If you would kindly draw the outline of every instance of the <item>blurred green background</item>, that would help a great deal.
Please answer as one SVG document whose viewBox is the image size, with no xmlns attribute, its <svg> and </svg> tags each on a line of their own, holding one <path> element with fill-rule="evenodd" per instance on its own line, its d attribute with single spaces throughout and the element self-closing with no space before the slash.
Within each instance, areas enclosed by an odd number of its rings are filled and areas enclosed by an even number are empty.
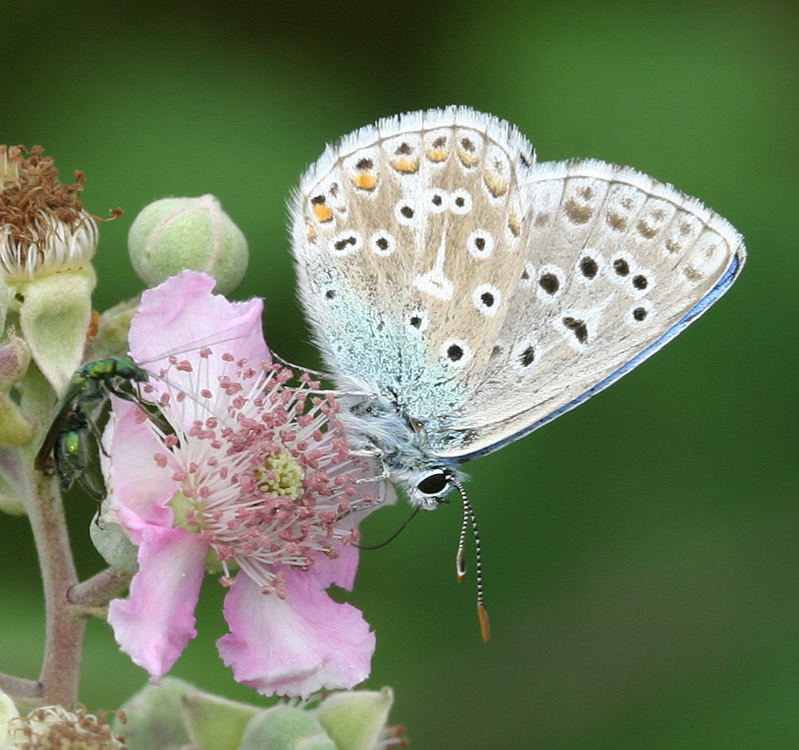
<svg viewBox="0 0 799 750">
<path fill-rule="evenodd" d="M 799 748 L 799 515 L 796 444 L 798 77 L 799 12 L 795 3 L 484 2 L 322 3 L 298 3 L 17 3 L 3 11 L 4 56 L 0 80 L 0 143 L 42 143 L 68 179 L 76 167 L 88 175 L 83 202 L 97 215 L 121 205 L 124 218 L 102 226 L 95 307 L 102 310 L 142 288 L 128 263 L 125 240 L 129 224 L 143 204 L 162 196 L 215 193 L 250 240 L 251 267 L 236 296 L 265 296 L 267 340 L 290 361 L 317 364 L 296 300 L 287 240 L 285 201 L 303 169 L 319 155 L 325 142 L 386 114 L 453 103 L 468 104 L 516 123 L 534 142 L 541 160 L 586 156 L 632 165 L 703 199 L 745 234 L 751 258 L 737 285 L 703 319 L 629 377 L 547 428 L 473 465 L 468 488 L 481 523 L 493 641 L 482 645 L 475 616 L 473 581 L 456 586 L 453 562 L 460 520 L 457 503 L 417 520 L 392 545 L 364 555 L 353 600 L 379 634 L 370 686 L 392 685 L 397 693 L 393 714 L 417 748 Z M 38 574 L 25 520 L 2 518 L 0 522 L 0 670 L 35 677 L 40 663 L 43 626 Z M 173 671 L 206 689 L 257 702 L 260 696 L 234 683 L 212 644 L 224 631 L 220 587 L 208 582 L 199 616 L 199 633 Z M 109 628 L 95 621 L 88 631 L 82 697 L 89 708 L 113 708 L 145 681 L 145 674 L 117 652 Z M 94 507 L 76 495 L 69 508 L 85 576 L 101 568 L 84 532 Z M 381 541 L 408 515 L 407 503 L 374 515 L 364 527 L 367 541 Z"/>
</svg>

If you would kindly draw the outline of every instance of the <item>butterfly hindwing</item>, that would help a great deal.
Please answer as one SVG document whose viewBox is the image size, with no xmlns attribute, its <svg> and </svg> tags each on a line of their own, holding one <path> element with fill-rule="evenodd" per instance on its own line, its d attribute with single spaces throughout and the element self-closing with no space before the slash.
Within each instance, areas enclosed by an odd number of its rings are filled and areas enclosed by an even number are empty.
<svg viewBox="0 0 799 750">
<path fill-rule="evenodd" d="M 742 238 L 730 224 L 695 199 L 634 170 L 596 161 L 539 163 L 531 175 L 526 216 L 526 264 L 495 346 L 501 349 L 484 374 L 467 411 L 453 415 L 447 434 L 437 435 L 432 449 L 444 456 L 467 456 L 488 452 L 535 429 L 604 388 L 647 358 L 697 317 L 731 285 L 746 258 Z"/>
</svg>

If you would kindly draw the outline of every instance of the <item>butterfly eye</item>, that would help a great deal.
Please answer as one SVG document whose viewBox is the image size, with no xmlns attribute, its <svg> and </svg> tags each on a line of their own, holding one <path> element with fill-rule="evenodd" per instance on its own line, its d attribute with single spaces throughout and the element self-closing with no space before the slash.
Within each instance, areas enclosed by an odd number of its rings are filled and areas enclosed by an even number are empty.
<svg viewBox="0 0 799 750">
<path fill-rule="evenodd" d="M 426 495 L 438 495 L 446 488 L 449 483 L 448 473 L 438 470 L 428 475 L 417 483 L 417 490 Z"/>
</svg>

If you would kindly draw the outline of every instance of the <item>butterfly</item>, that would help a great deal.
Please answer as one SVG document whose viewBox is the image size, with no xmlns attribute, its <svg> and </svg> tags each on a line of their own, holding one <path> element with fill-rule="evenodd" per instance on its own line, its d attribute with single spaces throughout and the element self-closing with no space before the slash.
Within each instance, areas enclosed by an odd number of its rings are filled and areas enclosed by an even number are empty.
<svg viewBox="0 0 799 750">
<path fill-rule="evenodd" d="M 300 299 L 327 368 L 341 391 L 370 394 L 345 415 L 353 441 L 381 456 L 389 480 L 403 488 L 413 506 L 434 510 L 454 487 L 464 496 L 460 466 L 526 435 L 587 400 L 636 367 L 692 323 L 729 289 L 744 265 L 746 253 L 741 235 L 724 219 L 697 200 L 634 169 L 589 159 L 537 163 L 533 146 L 512 124 L 465 107 L 447 107 L 392 116 L 340 138 L 307 170 L 291 203 L 292 237 Z"/>
</svg>

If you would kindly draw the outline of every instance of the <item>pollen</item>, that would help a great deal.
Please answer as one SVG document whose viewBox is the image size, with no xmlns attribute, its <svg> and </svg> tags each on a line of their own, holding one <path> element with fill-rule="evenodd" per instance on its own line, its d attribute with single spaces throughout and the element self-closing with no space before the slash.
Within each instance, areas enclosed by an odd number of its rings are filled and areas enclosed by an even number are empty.
<svg viewBox="0 0 799 750">
<path fill-rule="evenodd" d="M 264 491 L 272 493 L 278 496 L 285 496 L 295 501 L 301 498 L 304 492 L 303 487 L 304 473 L 300 465 L 284 446 L 277 455 L 270 455 L 265 459 L 263 469 L 256 470 L 259 477 L 259 485 Z"/>
</svg>

